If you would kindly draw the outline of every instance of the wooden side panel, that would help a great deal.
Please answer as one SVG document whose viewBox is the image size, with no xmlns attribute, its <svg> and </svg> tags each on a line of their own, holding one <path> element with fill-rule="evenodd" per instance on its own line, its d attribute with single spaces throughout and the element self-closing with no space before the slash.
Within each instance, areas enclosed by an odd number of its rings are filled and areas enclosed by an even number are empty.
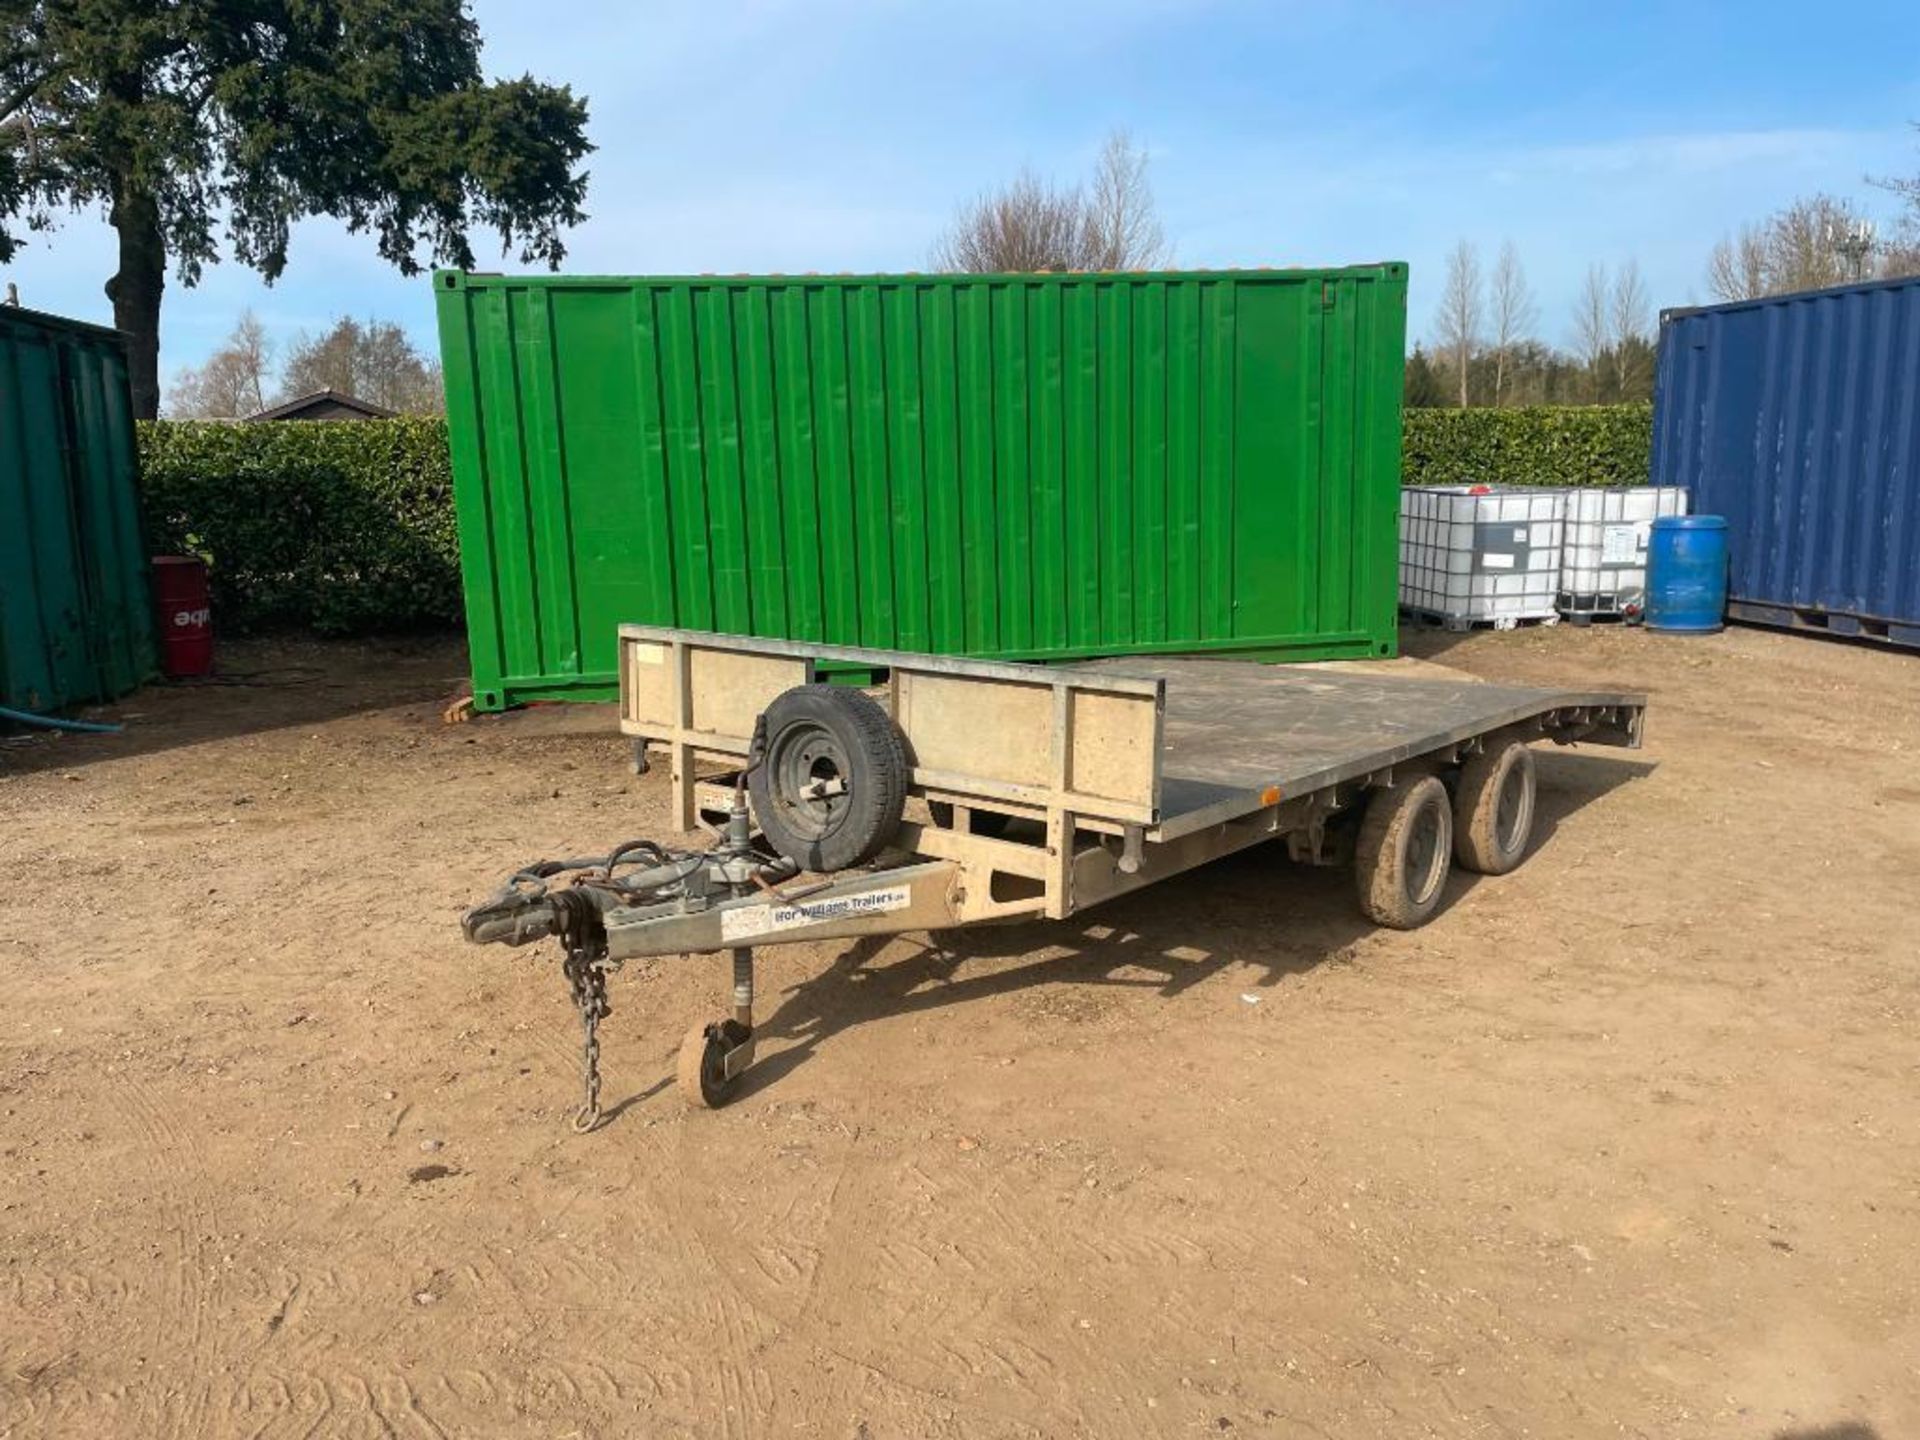
<svg viewBox="0 0 1920 1440">
<path fill-rule="evenodd" d="M 691 728 L 698 733 L 750 738 L 757 718 L 784 691 L 808 683 L 811 674 L 805 661 L 794 658 L 689 647 L 687 654 L 691 685 Z"/>
<path fill-rule="evenodd" d="M 1070 705 L 1067 789 L 1079 795 L 1097 796 L 1136 806 L 1152 805 L 1160 728 L 1157 702 L 1152 697 L 1076 690 L 1070 691 Z"/>
<path fill-rule="evenodd" d="M 965 803 L 973 798 L 1048 814 L 1051 826 L 1070 825 L 1069 817 L 1112 825 L 1150 825 L 1158 822 L 1164 686 L 1157 680 L 834 647 L 624 627 L 620 650 L 621 729 L 670 752 L 684 827 L 693 824 L 697 757 L 745 757 L 757 718 L 787 689 L 813 681 L 816 662 L 868 665 L 889 672 L 889 706 L 911 761 L 910 784 Z"/>
<path fill-rule="evenodd" d="M 1050 739 L 1053 728 L 1053 686 L 996 682 L 964 677 L 906 671 L 896 675 L 897 719 L 917 768 L 1035 787 L 1050 787 Z"/>
<path fill-rule="evenodd" d="M 672 649 L 665 644 L 627 639 L 622 641 L 621 670 L 621 728 L 637 733 L 665 734 L 678 727 Z"/>
<path fill-rule="evenodd" d="M 812 667 L 804 658 L 674 645 L 630 638 L 622 639 L 621 725 L 624 732 L 666 740 L 680 730 L 742 740 L 750 737 L 757 716 L 783 691 L 812 681 Z"/>
</svg>

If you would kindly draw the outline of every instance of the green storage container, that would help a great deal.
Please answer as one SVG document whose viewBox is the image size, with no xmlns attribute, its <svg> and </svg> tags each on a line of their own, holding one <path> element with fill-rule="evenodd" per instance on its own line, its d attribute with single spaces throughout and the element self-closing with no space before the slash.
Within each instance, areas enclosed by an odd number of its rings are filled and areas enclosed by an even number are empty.
<svg viewBox="0 0 1920 1440">
<path fill-rule="evenodd" d="M 121 695 L 154 675 L 156 656 L 147 562 L 137 499 L 137 458 L 124 339 L 118 332 L 10 306 L 0 306 L 0 704 L 43 713 Z"/>
<path fill-rule="evenodd" d="M 1407 267 L 1389 263 L 1329 270 L 843 277 L 517 278 L 442 272 L 435 277 L 476 702 L 484 710 L 540 698 L 606 699 L 615 693 L 615 627 L 629 621 L 913 651 L 1044 660 L 1135 652 L 1229 652 L 1283 660 L 1391 655 L 1395 646 L 1398 484 Z"/>
</svg>

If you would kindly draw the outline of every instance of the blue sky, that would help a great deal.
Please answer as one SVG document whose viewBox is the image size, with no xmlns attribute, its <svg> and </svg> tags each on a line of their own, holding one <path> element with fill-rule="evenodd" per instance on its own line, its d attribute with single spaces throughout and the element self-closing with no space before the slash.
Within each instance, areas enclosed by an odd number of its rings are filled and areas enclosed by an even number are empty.
<svg viewBox="0 0 1920 1440">
<path fill-rule="evenodd" d="M 1272 4 L 1121 0 L 935 5 L 853 0 L 764 0 L 760 3 L 478 0 L 489 70 L 570 82 L 592 105 L 591 218 L 571 236 L 568 269 L 584 273 L 917 269 L 956 202 L 1029 165 L 1063 179 L 1084 173 L 1109 128 L 1124 125 L 1149 147 L 1164 222 L 1182 266 L 1317 264 L 1400 258 L 1413 265 L 1412 334 L 1428 332 L 1445 253 L 1462 236 L 1491 254 L 1512 238 L 1538 295 L 1542 338 L 1565 343 L 1575 290 L 1589 262 L 1637 259 L 1660 306 L 1702 299 L 1705 255 L 1718 235 L 1801 194 L 1824 188 L 1893 214 L 1862 176 L 1920 167 L 1920 4 L 1858 0 L 1835 19 L 1782 3 L 1580 6 L 1486 0 L 1417 4 Z M 378 261 L 372 243 L 322 219 L 298 229 L 287 274 L 271 289 L 237 264 L 213 268 L 195 291 L 169 288 L 163 327 L 163 374 L 202 359 L 249 305 L 282 337 L 344 314 L 395 319 L 432 345 L 431 296 Z M 86 214 L 39 238 L 4 273 L 35 307 L 103 320 L 113 238 L 99 217 Z M 478 237 L 483 268 L 503 268 L 494 242 Z"/>
</svg>

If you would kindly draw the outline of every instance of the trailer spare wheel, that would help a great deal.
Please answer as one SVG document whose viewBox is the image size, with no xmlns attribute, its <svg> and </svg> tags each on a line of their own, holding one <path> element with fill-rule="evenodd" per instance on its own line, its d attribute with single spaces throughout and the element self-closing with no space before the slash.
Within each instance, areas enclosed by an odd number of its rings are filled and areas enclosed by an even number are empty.
<svg viewBox="0 0 1920 1440">
<path fill-rule="evenodd" d="M 814 683 L 796 687 L 779 696 L 765 711 L 766 752 L 748 780 L 754 813 L 763 833 L 777 852 L 812 872 L 832 872 L 861 864 L 875 857 L 896 833 L 902 817 L 909 769 L 902 740 L 887 711 L 869 696 L 849 688 Z"/>
</svg>

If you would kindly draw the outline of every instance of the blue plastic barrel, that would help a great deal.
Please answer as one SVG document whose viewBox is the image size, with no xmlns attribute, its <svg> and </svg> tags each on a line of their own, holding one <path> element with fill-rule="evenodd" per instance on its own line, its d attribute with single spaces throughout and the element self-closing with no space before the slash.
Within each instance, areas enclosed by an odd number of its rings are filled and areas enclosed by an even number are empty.
<svg viewBox="0 0 1920 1440">
<path fill-rule="evenodd" d="M 1649 630 L 1676 633 L 1711 634 L 1722 630 L 1727 599 L 1728 554 L 1726 520 L 1718 515 L 1663 516 L 1653 521 L 1649 540 L 1645 622 Z"/>
</svg>

